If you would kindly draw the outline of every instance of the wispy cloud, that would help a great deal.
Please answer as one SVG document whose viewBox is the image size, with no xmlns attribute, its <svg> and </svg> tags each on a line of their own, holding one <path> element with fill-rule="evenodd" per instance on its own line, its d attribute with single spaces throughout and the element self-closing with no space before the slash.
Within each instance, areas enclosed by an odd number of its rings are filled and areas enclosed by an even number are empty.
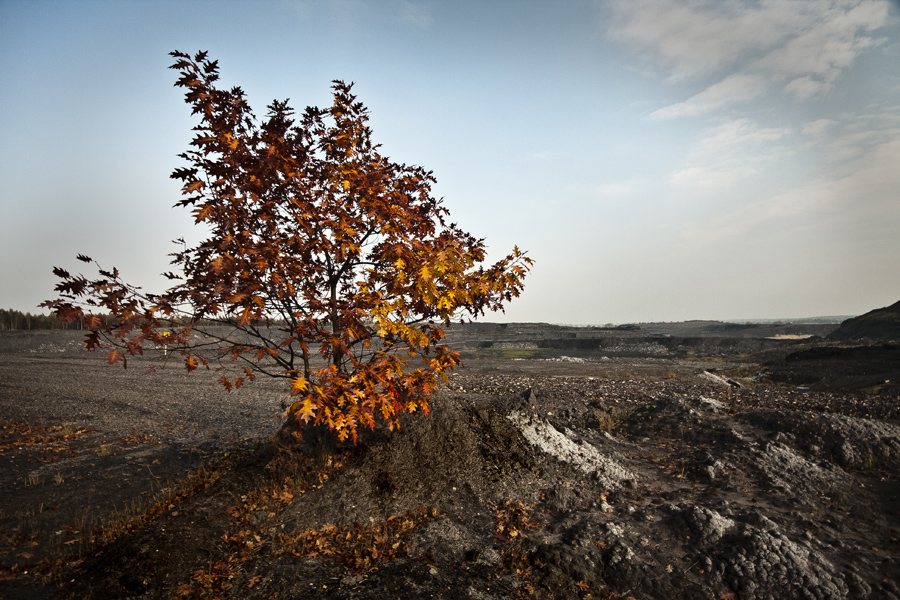
<svg viewBox="0 0 900 600">
<path fill-rule="evenodd" d="M 685 158 L 686 166 L 670 176 L 670 182 L 680 188 L 715 189 L 727 189 L 744 179 L 757 174 L 776 161 L 793 152 L 787 144 L 794 138 L 793 129 L 785 127 L 763 127 L 747 118 L 740 118 L 726 121 L 705 130 L 699 140 Z"/>
<path fill-rule="evenodd" d="M 633 193 L 635 189 L 634 183 L 630 181 L 618 181 L 590 187 L 589 192 L 594 196 L 604 198 L 616 198 L 629 195 Z"/>
<path fill-rule="evenodd" d="M 361 27 L 373 27 L 373 21 L 383 18 L 417 29 L 427 29 L 434 24 L 434 13 L 436 5 L 435 0 L 393 0 L 378 2 L 363 0 L 329 0 L 325 2 L 314 0 L 284 0 L 284 5 L 306 20 L 325 14 L 336 20 L 344 26 Z"/>
<path fill-rule="evenodd" d="M 401 21 L 420 29 L 428 29 L 434 22 L 434 18 L 433 14 L 434 8 L 434 2 L 430 0 L 399 0 L 398 4 L 398 8 Z"/>
<path fill-rule="evenodd" d="M 900 172 L 896 169 L 900 156 L 900 128 L 885 132 L 846 133 L 829 145 L 829 149 L 837 154 L 844 154 L 849 146 L 858 152 L 854 158 L 846 162 L 842 159 L 834 163 L 834 170 L 818 178 L 809 180 L 723 213 L 708 222 L 687 228 L 685 237 L 698 243 L 725 242 L 737 239 L 753 239 L 753 233 L 764 232 L 774 235 L 787 230 L 810 229 L 816 231 L 813 237 L 823 247 L 836 244 L 842 247 L 874 242 L 890 254 L 884 260 L 896 260 L 900 255 L 900 239 L 896 235 L 900 222 L 900 208 L 897 203 L 896 190 L 900 189 Z"/>
<path fill-rule="evenodd" d="M 670 182 L 675 186 L 681 188 L 693 188 L 702 190 L 723 189 L 731 188 L 740 181 L 757 174 L 760 170 L 755 166 L 744 164 L 731 163 L 727 164 L 696 166 L 687 167 L 674 173 L 670 177 Z"/>
<path fill-rule="evenodd" d="M 694 116 L 707 113 L 719 108 L 752 100 L 764 94 L 768 85 L 767 79 L 759 75 L 739 73 L 726 78 L 687 100 L 662 108 L 651 113 L 650 118 L 655 119 L 663 119 L 684 116 Z"/>
<path fill-rule="evenodd" d="M 896 107 L 882 113 L 855 115 L 844 115 L 839 130 L 827 144 L 824 148 L 829 161 L 837 165 L 849 161 L 855 161 L 868 153 L 874 148 L 900 140 L 900 107 Z M 892 172 L 897 172 L 896 164 L 900 164 L 900 152 L 894 158 L 894 167 L 884 165 L 886 169 Z"/>
<path fill-rule="evenodd" d="M 839 76 L 863 52 L 881 42 L 873 33 L 889 23 L 889 0 L 762 0 L 758 2 L 707 0 L 622 0 L 609 4 L 613 15 L 609 32 L 618 39 L 643 47 L 671 82 L 712 80 L 705 89 L 684 101 L 662 108 L 653 113 L 654 119 L 705 114 L 721 108 L 755 99 L 764 94 L 779 92 L 795 100 L 803 100 L 830 90 Z"/>
<path fill-rule="evenodd" d="M 800 132 L 806 136 L 817 136 L 825 132 L 836 125 L 836 121 L 829 119 L 818 119 L 818 120 L 807 123 Z"/>
</svg>

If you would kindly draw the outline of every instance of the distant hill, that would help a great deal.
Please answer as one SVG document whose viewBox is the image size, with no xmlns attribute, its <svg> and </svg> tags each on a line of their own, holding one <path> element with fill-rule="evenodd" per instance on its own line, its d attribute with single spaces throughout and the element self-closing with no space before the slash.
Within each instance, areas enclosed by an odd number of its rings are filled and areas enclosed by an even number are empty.
<svg viewBox="0 0 900 600">
<path fill-rule="evenodd" d="M 725 322 L 738 323 L 770 324 L 781 323 L 806 324 L 838 324 L 857 315 L 843 315 L 837 316 L 833 315 L 831 316 L 803 317 L 801 318 L 770 318 L 762 319 L 758 318 L 750 319 L 730 319 Z"/>
<path fill-rule="evenodd" d="M 862 339 L 866 338 L 880 340 L 900 340 L 900 301 L 892 305 L 871 311 L 860 316 L 849 319 L 843 322 L 838 329 L 828 335 L 828 339 Z"/>
</svg>

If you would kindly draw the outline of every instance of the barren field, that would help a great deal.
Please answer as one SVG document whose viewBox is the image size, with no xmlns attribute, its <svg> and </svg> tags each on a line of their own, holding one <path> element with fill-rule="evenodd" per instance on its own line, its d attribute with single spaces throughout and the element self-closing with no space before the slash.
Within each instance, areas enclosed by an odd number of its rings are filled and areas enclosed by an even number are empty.
<svg viewBox="0 0 900 600">
<path fill-rule="evenodd" d="M 450 338 L 469 358 L 434 401 L 431 416 L 411 415 L 400 432 L 371 431 L 357 446 L 339 447 L 318 432 L 309 430 L 300 444 L 279 433 L 285 390 L 263 381 L 229 394 L 203 373 L 189 375 L 176 365 L 146 375 L 146 367 L 164 358 L 160 352 L 131 364 L 126 372 L 80 350 L 77 332 L 0 333 L 0 598 L 500 598 L 665 599 L 900 598 L 900 434 L 895 348 L 824 350 L 805 339 L 732 338 L 726 343 L 649 340 L 615 331 L 596 343 L 547 344 L 547 333 L 513 336 L 508 333 Z M 804 331 L 773 331 L 775 335 L 804 336 Z"/>
</svg>

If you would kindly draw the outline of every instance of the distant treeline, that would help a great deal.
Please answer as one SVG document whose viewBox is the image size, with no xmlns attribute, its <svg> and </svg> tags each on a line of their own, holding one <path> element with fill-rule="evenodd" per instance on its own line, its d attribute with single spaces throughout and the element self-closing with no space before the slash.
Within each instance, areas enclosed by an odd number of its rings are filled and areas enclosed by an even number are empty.
<svg viewBox="0 0 900 600">
<path fill-rule="evenodd" d="M 53 315 L 34 314 L 11 309 L 0 309 L 0 331 L 15 330 L 40 330 L 63 329 L 78 330 L 83 329 L 82 321 L 65 322 Z M 213 321 L 205 319 L 200 319 L 196 324 L 205 326 L 228 324 L 232 321 Z M 98 314 L 97 316 L 105 323 L 110 326 L 116 326 L 117 320 L 110 315 Z M 186 325 L 191 321 L 186 318 L 172 319 L 172 325 Z M 279 320 L 270 322 L 271 326 L 284 325 L 284 321 Z"/>
<path fill-rule="evenodd" d="M 12 309 L 0 309 L 0 330 L 37 330 L 60 329 L 82 329 L 82 322 L 73 322 L 67 323 L 62 321 L 53 314 L 48 315 L 42 314 L 33 314 L 29 312 L 23 312 Z M 114 321 L 111 317 L 100 315 L 100 318 L 109 323 Z"/>
</svg>

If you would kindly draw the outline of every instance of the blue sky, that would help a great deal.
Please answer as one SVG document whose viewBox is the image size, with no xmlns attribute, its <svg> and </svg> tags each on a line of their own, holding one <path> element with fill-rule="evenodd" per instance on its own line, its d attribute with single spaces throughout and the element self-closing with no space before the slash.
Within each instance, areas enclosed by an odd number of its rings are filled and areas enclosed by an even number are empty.
<svg viewBox="0 0 900 600">
<path fill-rule="evenodd" d="M 53 296 L 53 265 L 78 270 L 77 253 L 87 254 L 150 291 L 163 290 L 172 238 L 200 239 L 187 210 L 171 208 L 181 195 L 169 175 L 187 147 L 194 122 L 175 82 L 168 52 L 206 50 L 219 61 L 224 84 L 242 86 L 259 115 L 271 100 L 289 98 L 296 109 L 330 103 L 330 80 L 355 81 L 355 91 L 370 110 L 375 139 L 391 159 L 431 169 L 439 181 L 435 189 L 461 227 L 486 240 L 493 257 L 501 257 L 516 243 L 537 260 L 522 296 L 489 320 L 593 324 L 698 319 L 769 318 L 859 314 L 900 300 L 900 5 L 887 0 L 786 0 L 324 1 L 0 1 L 0 306 L 37 312 L 36 305 Z"/>
</svg>

